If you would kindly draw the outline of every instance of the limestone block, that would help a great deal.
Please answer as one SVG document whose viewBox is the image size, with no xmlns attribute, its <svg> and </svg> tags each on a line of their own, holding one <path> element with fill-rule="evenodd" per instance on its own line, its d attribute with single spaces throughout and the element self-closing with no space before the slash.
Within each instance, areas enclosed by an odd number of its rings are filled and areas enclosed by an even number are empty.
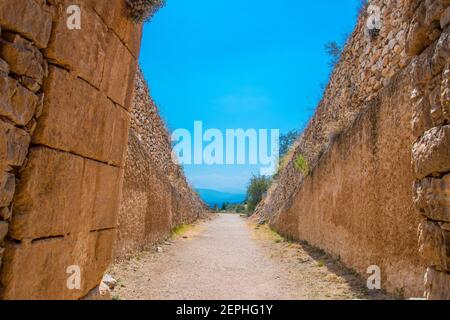
<svg viewBox="0 0 450 320">
<path fill-rule="evenodd" d="M 133 22 L 128 16 L 126 1 L 118 0 L 87 0 L 91 6 L 113 32 L 118 36 L 122 43 L 124 43 L 133 56 L 137 59 L 139 55 L 140 45 L 142 33 L 142 26 Z"/>
<path fill-rule="evenodd" d="M 9 65 L 10 71 L 18 75 L 22 75 L 35 80 L 41 86 L 43 78 L 46 74 L 44 60 L 41 52 L 28 41 L 18 35 L 14 35 L 11 39 L 11 42 L 3 40 L 0 43 L 0 57 L 4 59 Z"/>
<path fill-rule="evenodd" d="M 440 25 L 442 29 L 446 28 L 450 22 L 450 7 L 447 7 L 443 13 L 442 14 L 440 18 Z"/>
<path fill-rule="evenodd" d="M 8 118 L 17 124 L 23 126 L 27 124 L 32 118 L 39 100 L 39 98 L 32 92 L 28 90 L 21 85 L 14 79 L 4 75 L 0 74 L 0 115 Z"/>
<path fill-rule="evenodd" d="M 8 123 L 4 122 L 0 120 L 0 162 L 3 166 L 20 167 L 25 161 L 31 139 L 27 132 L 12 125 Z"/>
<path fill-rule="evenodd" d="M 415 137 L 419 137 L 426 131 L 433 127 L 434 127 L 433 122 L 431 116 L 431 106 L 428 97 L 423 96 L 417 100 L 413 105 L 412 126 L 413 133 Z"/>
<path fill-rule="evenodd" d="M 449 270 L 450 266 L 450 232 L 445 230 L 441 229 L 438 223 L 428 220 L 424 220 L 419 226 L 419 254 L 426 264 L 426 265 L 435 267 L 440 270 Z"/>
<path fill-rule="evenodd" d="M 428 46 L 430 42 L 427 34 L 428 30 L 425 22 L 426 12 L 425 3 L 422 3 L 414 15 L 408 31 L 408 34 L 406 40 L 406 51 L 408 55 L 413 56 L 417 55 Z"/>
<path fill-rule="evenodd" d="M 423 137 L 416 142 L 413 147 L 412 156 L 414 171 L 417 179 L 422 179 L 430 175 L 444 173 L 450 171 L 450 125 L 439 127 L 426 131 Z"/>
<path fill-rule="evenodd" d="M 41 147 L 31 149 L 28 163 L 21 173 L 20 180 L 13 205 L 13 219 L 10 226 L 12 238 L 20 240 L 26 238 L 34 239 L 51 236 L 58 236 L 103 229 L 114 228 L 117 224 L 117 213 L 123 174 L 121 169 L 67 153 Z"/>
<path fill-rule="evenodd" d="M 103 230 L 105 231 L 83 233 L 59 238 L 52 238 L 35 241 L 30 243 L 12 244 L 6 248 L 3 270 L 0 280 L 4 286 L 2 299 L 78 299 L 83 297 L 100 283 L 103 275 L 110 262 L 116 235 L 116 230 Z M 74 273 L 68 273 L 68 266 L 78 266 L 80 270 L 81 289 L 70 290 L 67 285 L 68 279 Z"/>
<path fill-rule="evenodd" d="M 425 216 L 433 220 L 450 222 L 450 174 L 448 174 L 441 179 L 426 178 L 421 181 L 416 181 L 414 189 L 414 202 L 418 209 L 422 211 Z"/>
<path fill-rule="evenodd" d="M 430 300 L 450 300 L 450 274 L 448 273 L 438 271 L 433 268 L 428 268 L 427 272 L 425 276 L 425 297 Z"/>
<path fill-rule="evenodd" d="M 61 150 L 75 153 L 90 158 L 122 167 L 126 146 L 129 123 L 129 116 L 126 111 L 115 105 L 102 93 L 84 81 L 74 77 L 64 70 L 51 66 L 49 76 L 44 86 L 45 94 L 44 107 L 33 138 L 33 142 Z"/>
<path fill-rule="evenodd" d="M 28 39 L 34 42 L 38 48 L 46 48 L 50 36 L 52 25 L 52 20 L 51 15 L 44 6 L 39 6 L 34 0 L 22 0 L 20 1 L 0 1 L 0 25 L 6 29 L 19 33 Z"/>
<path fill-rule="evenodd" d="M 9 221 L 11 217 L 11 210 L 7 207 L 5 207 L 0 209 L 0 219 L 5 221 Z"/>
<path fill-rule="evenodd" d="M 82 15 L 81 29 L 68 30 L 67 26 L 66 15 L 66 8 L 74 2 L 70 0 L 63 0 L 58 3 L 54 17 L 54 26 L 48 47 L 44 52 L 45 57 L 53 61 L 57 64 L 65 66 L 97 88 L 100 86 L 104 69 L 104 63 L 107 49 L 106 44 L 107 29 L 98 15 L 84 2 L 80 3 Z"/>
<path fill-rule="evenodd" d="M 110 32 L 108 35 L 108 48 L 106 56 L 104 75 L 103 76 L 102 88 L 108 96 L 115 102 L 121 106 L 129 110 L 131 106 L 131 99 L 133 91 L 135 75 L 136 73 L 137 63 L 135 59 L 114 33 Z"/>
<path fill-rule="evenodd" d="M 444 124 L 445 124 L 445 119 L 441 102 L 441 89 L 440 85 L 435 87 L 433 91 L 431 91 L 429 95 L 430 109 L 430 115 L 432 122 L 433 126 L 440 126 Z M 430 128 L 426 128 L 426 130 L 424 131 L 426 131 Z"/>
<path fill-rule="evenodd" d="M 6 76 L 10 71 L 10 70 L 9 66 L 7 62 L 0 58 L 0 72 L 3 72 Z"/>
<path fill-rule="evenodd" d="M 442 33 L 436 45 L 432 59 L 431 58 L 433 76 L 443 71 L 443 69 L 450 55 L 450 33 L 448 29 Z"/>
<path fill-rule="evenodd" d="M 4 221 L 0 221 L 0 244 L 2 244 L 3 243 L 6 236 L 7 236 L 8 230 L 8 223 Z"/>
<path fill-rule="evenodd" d="M 5 172 L 1 172 L 3 173 L 0 173 L 0 207 L 4 207 L 9 205 L 11 202 L 13 198 L 15 190 L 15 178 L 13 174 Z"/>
</svg>

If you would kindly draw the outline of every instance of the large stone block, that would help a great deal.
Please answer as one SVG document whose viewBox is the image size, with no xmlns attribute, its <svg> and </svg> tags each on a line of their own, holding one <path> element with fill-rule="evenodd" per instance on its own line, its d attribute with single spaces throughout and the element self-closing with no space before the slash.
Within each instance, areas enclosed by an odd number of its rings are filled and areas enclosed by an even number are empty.
<svg viewBox="0 0 450 320">
<path fill-rule="evenodd" d="M 12 244 L 7 247 L 3 261 L 4 265 L 0 280 L 4 287 L 2 299 L 78 299 L 83 297 L 100 283 L 104 273 L 110 262 L 116 234 L 116 230 L 104 230 L 105 231 L 83 233 L 59 238 L 44 239 L 30 243 Z M 81 288 L 70 290 L 67 285 L 69 277 L 74 273 L 68 273 L 70 266 L 79 266 L 80 272 Z"/>
<path fill-rule="evenodd" d="M 52 25 L 52 18 L 50 12 L 47 11 L 45 6 L 40 6 L 35 0 L 26 0 L 14 1 L 4 0 L 0 2 L 0 25 L 9 30 L 19 33 L 34 42 L 38 48 L 46 48 L 50 36 Z"/>
<path fill-rule="evenodd" d="M 6 172 L 0 172 L 0 207 L 4 207 L 9 205 L 11 202 L 13 198 L 15 190 L 15 178 L 13 174 Z"/>
<path fill-rule="evenodd" d="M 27 132 L 12 125 L 8 123 L 4 122 L 0 120 L 0 164 L 4 166 L 19 167 L 23 164 L 26 158 L 28 151 L 29 144 L 31 139 Z"/>
<path fill-rule="evenodd" d="M 423 212 L 425 216 L 433 220 L 440 221 L 450 222 L 450 174 L 448 174 L 441 179 L 428 178 L 415 182 L 414 193 L 414 201 L 419 210 Z"/>
<path fill-rule="evenodd" d="M 426 265 L 436 267 L 437 269 L 445 271 L 450 269 L 450 232 L 445 230 L 441 229 L 438 223 L 427 220 L 424 220 L 419 226 L 419 253 L 426 264 Z"/>
<path fill-rule="evenodd" d="M 93 8 L 106 24 L 110 30 L 112 30 L 127 47 L 133 56 L 137 59 L 139 55 L 140 46 L 142 31 L 142 25 L 136 23 L 129 19 L 126 1 L 118 0 L 87 0 L 92 8 Z"/>
<path fill-rule="evenodd" d="M 33 142 L 54 148 L 75 153 L 93 159 L 119 166 L 123 166 L 129 123 L 129 116 L 127 112 L 113 103 L 102 93 L 84 81 L 74 77 L 67 72 L 57 67 L 51 67 L 49 77 L 45 84 L 45 98 L 43 111 L 33 138 Z"/>
<path fill-rule="evenodd" d="M 426 132 L 421 139 L 414 144 L 412 154 L 412 158 L 414 170 L 417 179 L 422 179 L 433 174 L 441 174 L 450 171 L 450 125 L 445 125 L 447 126 L 437 127 Z"/>
<path fill-rule="evenodd" d="M 427 272 L 425 276 L 425 297 L 430 300 L 450 300 L 450 274 L 448 273 L 438 271 L 433 268 L 428 268 Z"/>
<path fill-rule="evenodd" d="M 19 125 L 24 126 L 30 121 L 34 114 L 37 105 L 39 101 L 39 97 L 21 85 L 14 79 L 0 73 L 0 115 L 8 118 L 12 121 Z"/>
<path fill-rule="evenodd" d="M 419 137 L 426 131 L 433 127 L 434 127 L 433 122 L 431 116 L 431 106 L 429 100 L 427 96 L 422 96 L 415 102 L 413 108 L 412 123 L 412 127 L 413 133 L 415 137 Z"/>
<path fill-rule="evenodd" d="M 22 75 L 31 78 L 41 85 L 43 78 L 46 74 L 46 70 L 44 60 L 41 52 L 28 41 L 17 35 L 12 35 L 10 39 L 11 42 L 3 40 L 0 43 L 0 55 L 9 65 L 10 71 L 18 75 Z"/>
<path fill-rule="evenodd" d="M 10 227 L 10 233 L 12 238 L 20 240 L 25 239 L 34 239 L 52 236 L 60 236 L 88 231 L 113 228 L 117 225 L 118 204 L 119 200 L 123 174 L 121 169 L 64 152 L 39 147 L 31 150 L 28 163 L 21 173 L 20 180 L 13 205 L 13 217 Z"/>
<path fill-rule="evenodd" d="M 57 64 L 65 66 L 97 88 L 100 86 L 104 69 L 104 63 L 107 49 L 107 29 L 100 18 L 85 1 L 80 3 L 82 15 L 81 25 L 81 29 L 68 30 L 67 25 L 67 16 L 66 11 L 67 7 L 74 4 L 72 0 L 62 0 L 56 5 L 54 26 L 48 48 L 44 51 L 45 57 L 53 61 Z"/>
<path fill-rule="evenodd" d="M 102 84 L 102 88 L 108 96 L 115 102 L 129 110 L 131 106 L 131 99 L 134 87 L 134 81 L 136 73 L 137 64 L 136 60 L 125 46 L 114 33 L 110 32 L 108 35 L 108 43 L 105 63 L 105 67 Z"/>
</svg>

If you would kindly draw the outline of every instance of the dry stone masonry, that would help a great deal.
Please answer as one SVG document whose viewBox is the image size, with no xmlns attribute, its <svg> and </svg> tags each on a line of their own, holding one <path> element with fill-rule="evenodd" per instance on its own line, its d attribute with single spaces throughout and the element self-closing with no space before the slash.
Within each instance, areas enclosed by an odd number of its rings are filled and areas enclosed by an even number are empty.
<svg viewBox="0 0 450 320">
<path fill-rule="evenodd" d="M 409 36 L 412 43 L 409 53 L 415 56 L 412 65 L 412 79 L 411 104 L 413 109 L 412 124 L 413 133 L 416 140 L 412 148 L 412 162 L 415 179 L 413 195 L 415 205 L 419 209 L 422 220 L 419 227 L 419 252 L 427 267 L 425 279 L 425 296 L 430 299 L 450 299 L 450 25 L 450 1 L 426 1 L 418 6 L 415 13 L 415 25 L 411 28 Z"/>
<path fill-rule="evenodd" d="M 377 265 L 381 267 L 383 287 L 389 291 L 410 296 L 420 296 L 424 293 L 423 276 L 427 267 L 425 296 L 431 299 L 449 299 L 450 287 L 448 262 L 450 254 L 449 217 L 449 187 L 450 153 L 449 103 L 450 47 L 449 42 L 450 0 L 374 0 L 369 3 L 380 8 L 381 28 L 375 35 L 366 26 L 369 13 L 364 9 L 336 67 L 314 117 L 283 163 L 278 180 L 271 188 L 265 200 L 257 209 L 257 214 L 270 221 L 275 228 L 287 236 L 308 241 L 340 257 L 348 265 L 364 275 L 368 266 Z M 307 174 L 296 169 L 295 162 L 299 155 L 305 156 L 313 171 Z M 417 229 L 419 229 L 419 243 L 417 243 Z"/>
<path fill-rule="evenodd" d="M 81 10 L 81 29 L 67 28 L 67 8 L 74 2 L 65 0 L 0 0 L 0 148 L 0 259 L 1 263 L 0 294 L 3 299 L 79 299 L 98 285 L 111 259 L 115 240 L 130 116 L 131 99 L 142 28 L 127 17 L 126 4 L 123 0 L 77 0 Z M 67 286 L 67 270 L 72 265 L 80 268 L 81 287 L 73 289 Z"/>
</svg>

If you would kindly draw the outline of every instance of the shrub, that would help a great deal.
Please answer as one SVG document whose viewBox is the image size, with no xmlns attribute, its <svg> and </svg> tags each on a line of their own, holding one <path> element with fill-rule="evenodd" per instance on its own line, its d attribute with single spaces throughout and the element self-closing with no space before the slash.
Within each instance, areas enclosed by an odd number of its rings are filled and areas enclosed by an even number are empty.
<svg viewBox="0 0 450 320">
<path fill-rule="evenodd" d="M 251 179 L 247 191 L 247 212 L 250 216 L 254 211 L 263 198 L 264 194 L 268 191 L 271 181 L 270 177 L 262 176 L 258 176 L 254 175 Z"/>
<path fill-rule="evenodd" d="M 300 154 L 300 155 L 297 156 L 294 163 L 296 169 L 303 173 L 304 175 L 308 175 L 310 171 L 309 165 L 307 161 L 304 156 Z"/>
<path fill-rule="evenodd" d="M 125 0 L 128 5 L 128 11 L 130 16 L 135 22 L 140 23 L 147 21 L 149 21 L 152 17 L 159 9 L 165 5 L 165 0 Z"/>
</svg>

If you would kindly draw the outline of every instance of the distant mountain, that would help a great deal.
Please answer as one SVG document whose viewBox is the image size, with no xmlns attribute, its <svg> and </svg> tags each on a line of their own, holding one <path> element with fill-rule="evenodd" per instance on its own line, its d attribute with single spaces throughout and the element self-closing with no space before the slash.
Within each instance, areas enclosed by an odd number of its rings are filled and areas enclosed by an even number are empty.
<svg viewBox="0 0 450 320">
<path fill-rule="evenodd" d="M 212 207 L 216 204 L 221 208 L 222 204 L 227 202 L 231 204 L 237 204 L 243 202 L 246 198 L 245 194 L 237 194 L 218 191 L 214 190 L 206 189 L 198 189 L 196 190 L 200 196 L 208 205 Z"/>
</svg>

